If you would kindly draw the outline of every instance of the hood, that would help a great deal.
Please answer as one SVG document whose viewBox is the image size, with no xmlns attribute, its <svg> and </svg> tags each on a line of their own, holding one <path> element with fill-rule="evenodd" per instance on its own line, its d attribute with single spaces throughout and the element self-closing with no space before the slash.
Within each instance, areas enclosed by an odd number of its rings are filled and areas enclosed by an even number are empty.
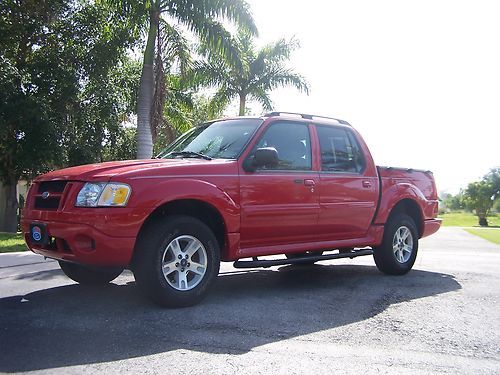
<svg viewBox="0 0 500 375">
<path fill-rule="evenodd" d="M 148 174 L 148 171 L 154 170 L 160 168 L 181 167 L 187 165 L 211 164 L 217 160 L 209 161 L 191 158 L 187 159 L 151 159 L 133 160 L 106 162 L 102 163 L 82 165 L 53 171 L 37 177 L 35 181 L 60 180 L 87 181 L 99 180 L 102 181 L 107 181 L 117 175 L 131 174 L 141 173 Z M 216 162 L 221 162 L 221 159 Z M 227 163 L 227 160 L 222 161 Z"/>
</svg>

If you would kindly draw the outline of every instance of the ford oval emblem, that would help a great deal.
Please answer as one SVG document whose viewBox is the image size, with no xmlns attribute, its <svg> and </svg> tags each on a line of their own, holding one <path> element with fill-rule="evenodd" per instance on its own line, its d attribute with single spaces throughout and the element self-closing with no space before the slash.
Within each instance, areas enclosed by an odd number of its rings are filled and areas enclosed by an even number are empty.
<svg viewBox="0 0 500 375">
<path fill-rule="evenodd" d="M 47 199 L 50 195 L 51 194 L 47 191 L 43 192 L 41 196 L 43 199 Z"/>
<path fill-rule="evenodd" d="M 33 240 L 38 242 L 39 241 L 42 239 L 42 234 L 41 229 L 37 226 L 33 226 L 32 231 L 31 229 L 32 235 Z"/>
</svg>

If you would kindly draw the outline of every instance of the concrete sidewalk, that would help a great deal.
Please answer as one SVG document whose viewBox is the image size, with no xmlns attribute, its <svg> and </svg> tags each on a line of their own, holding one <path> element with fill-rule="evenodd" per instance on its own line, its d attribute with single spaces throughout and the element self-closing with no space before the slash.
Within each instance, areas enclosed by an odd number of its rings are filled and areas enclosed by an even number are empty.
<svg viewBox="0 0 500 375">
<path fill-rule="evenodd" d="M 23 251 L 25 252 L 20 252 L 4 253 L 0 254 L 0 268 L 5 268 L 22 266 L 34 264 L 44 263 L 48 261 L 54 261 L 49 259 L 45 260 L 43 256 L 35 254 L 30 251 Z"/>
</svg>

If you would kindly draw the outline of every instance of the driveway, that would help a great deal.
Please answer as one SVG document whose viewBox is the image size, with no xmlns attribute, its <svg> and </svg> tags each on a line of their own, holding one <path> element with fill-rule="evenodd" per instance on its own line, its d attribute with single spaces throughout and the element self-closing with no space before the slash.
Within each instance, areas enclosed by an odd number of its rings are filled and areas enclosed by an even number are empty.
<svg viewBox="0 0 500 375">
<path fill-rule="evenodd" d="M 143 299 L 135 287 L 132 275 L 127 271 L 106 288 L 81 287 L 65 277 L 55 263 L 27 253 L 0 256 L 0 372 L 91 373 L 175 373 L 198 374 L 273 373 L 279 374 L 332 373 L 500 373 L 500 247 L 457 228 L 443 228 L 435 235 L 422 241 L 414 269 L 404 277 L 387 276 L 378 272 L 371 257 L 325 262 L 310 266 L 284 266 L 261 270 L 239 271 L 225 263 L 208 298 L 196 307 L 173 310 L 161 309 Z"/>
</svg>

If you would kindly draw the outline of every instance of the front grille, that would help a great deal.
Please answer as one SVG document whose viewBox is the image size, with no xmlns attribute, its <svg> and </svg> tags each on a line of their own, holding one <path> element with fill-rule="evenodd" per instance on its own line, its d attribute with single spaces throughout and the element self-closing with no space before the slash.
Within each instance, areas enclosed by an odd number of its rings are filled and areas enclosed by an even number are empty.
<svg viewBox="0 0 500 375">
<path fill-rule="evenodd" d="M 38 210 L 56 210 L 59 208 L 64 191 L 68 181 L 57 180 L 59 181 L 44 181 L 39 183 L 36 192 L 34 199 L 34 208 Z"/>
<path fill-rule="evenodd" d="M 67 183 L 67 181 L 61 181 L 63 180 L 58 181 L 44 181 L 38 184 L 38 193 L 41 194 L 46 191 L 50 193 L 58 193 L 62 194 Z"/>
</svg>

